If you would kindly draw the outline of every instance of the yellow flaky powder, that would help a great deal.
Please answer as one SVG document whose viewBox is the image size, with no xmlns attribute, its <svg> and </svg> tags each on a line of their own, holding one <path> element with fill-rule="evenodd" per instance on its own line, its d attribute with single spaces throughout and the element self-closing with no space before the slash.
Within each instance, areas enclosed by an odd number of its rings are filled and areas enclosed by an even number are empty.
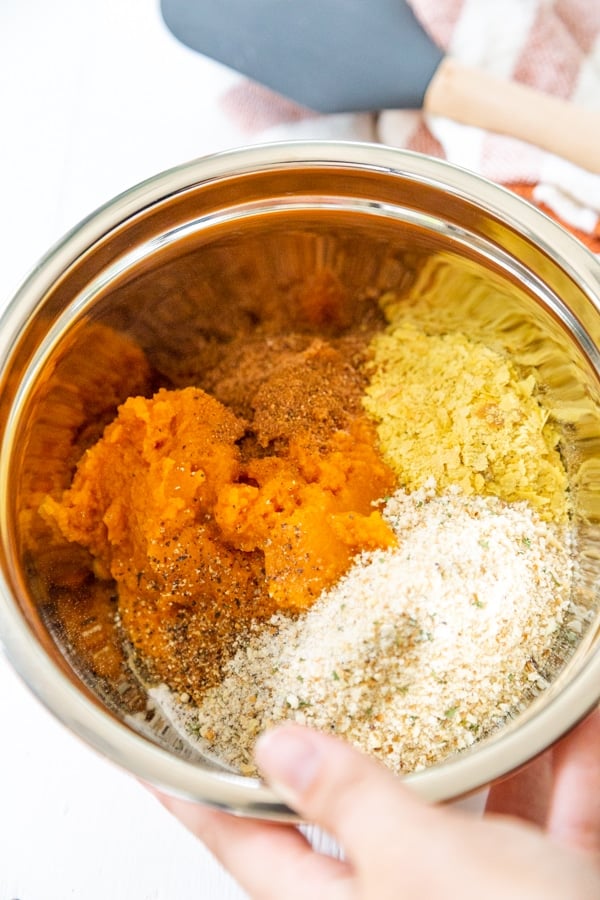
<svg viewBox="0 0 600 900">
<path fill-rule="evenodd" d="M 412 321 L 394 323 L 374 338 L 371 345 L 370 380 L 364 401 L 367 412 L 375 419 L 382 453 L 397 475 L 403 489 L 418 490 L 433 476 L 440 492 L 450 485 L 459 485 L 466 494 L 495 495 L 508 502 L 527 500 L 545 520 L 564 521 L 567 515 L 567 475 L 557 447 L 560 434 L 537 399 L 534 376 L 522 377 L 514 364 L 494 350 L 462 333 L 427 334 Z"/>
</svg>

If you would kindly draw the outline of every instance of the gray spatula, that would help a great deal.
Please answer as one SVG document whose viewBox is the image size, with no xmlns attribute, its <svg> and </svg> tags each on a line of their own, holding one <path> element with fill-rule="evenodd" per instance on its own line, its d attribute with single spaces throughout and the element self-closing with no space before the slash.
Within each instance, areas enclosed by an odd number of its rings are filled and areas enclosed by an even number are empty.
<svg viewBox="0 0 600 900">
<path fill-rule="evenodd" d="M 581 108 L 522 85 L 506 82 L 475 70 L 471 70 L 446 57 L 425 32 L 405 0 L 161 0 L 162 13 L 167 26 L 181 42 L 315 111 L 326 113 L 404 108 L 423 108 L 428 113 L 446 116 L 461 122 L 517 137 L 560 155 L 592 171 L 600 172 L 600 113 Z"/>
</svg>

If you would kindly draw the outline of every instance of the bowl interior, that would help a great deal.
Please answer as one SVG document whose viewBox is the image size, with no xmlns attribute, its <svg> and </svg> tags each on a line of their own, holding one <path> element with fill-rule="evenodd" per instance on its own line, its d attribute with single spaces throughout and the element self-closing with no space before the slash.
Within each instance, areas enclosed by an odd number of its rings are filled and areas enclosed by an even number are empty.
<svg viewBox="0 0 600 900">
<path fill-rule="evenodd" d="M 229 771 L 217 758 L 209 757 L 150 704 L 115 623 L 115 590 L 111 583 L 79 578 L 81 550 L 52 539 L 38 509 L 43 496 L 66 488 L 78 458 L 115 414 L 116 406 L 132 393 L 202 383 L 235 334 L 254 339 L 268 318 L 273 333 L 302 329 L 301 297 L 314 278 L 333 278 L 350 323 L 370 309 L 376 317 L 378 298 L 391 291 L 408 307 L 418 305 L 434 334 L 456 329 L 489 343 L 527 370 L 534 370 L 544 392 L 544 404 L 561 430 L 561 448 L 574 500 L 577 572 L 572 608 L 556 640 L 543 677 L 551 686 L 539 694 L 532 686 L 531 702 L 502 729 L 463 754 L 475 755 L 545 709 L 599 652 L 598 560 L 600 507 L 600 361 L 596 347 L 600 324 L 595 302 L 570 271 L 522 222 L 512 222 L 477 200 L 410 174 L 315 164 L 287 166 L 200 180 L 137 207 L 133 214 L 120 215 L 74 255 L 70 247 L 45 290 L 31 284 L 20 298 L 22 312 L 2 381 L 3 456 L 3 570 L 9 591 L 35 639 L 63 675 L 92 703 L 149 743 L 213 772 Z M 142 378 L 131 358 L 131 345 L 143 352 L 151 374 Z"/>
</svg>

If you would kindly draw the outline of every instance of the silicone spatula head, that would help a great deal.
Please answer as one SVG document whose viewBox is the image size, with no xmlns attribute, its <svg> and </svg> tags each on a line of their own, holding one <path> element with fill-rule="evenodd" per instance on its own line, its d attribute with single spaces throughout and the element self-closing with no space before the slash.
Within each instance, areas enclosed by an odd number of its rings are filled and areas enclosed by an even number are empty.
<svg viewBox="0 0 600 900">
<path fill-rule="evenodd" d="M 319 112 L 329 113 L 397 108 L 421 108 L 427 88 L 444 55 L 422 28 L 408 5 L 402 0 L 161 0 L 164 21 L 176 37 L 191 48 L 238 71 L 304 106 Z"/>
</svg>

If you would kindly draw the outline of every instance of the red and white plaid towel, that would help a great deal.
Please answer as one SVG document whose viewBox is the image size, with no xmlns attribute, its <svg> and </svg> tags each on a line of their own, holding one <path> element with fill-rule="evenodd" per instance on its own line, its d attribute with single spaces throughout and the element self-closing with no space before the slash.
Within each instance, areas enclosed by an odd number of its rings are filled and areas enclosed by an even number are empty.
<svg viewBox="0 0 600 900">
<path fill-rule="evenodd" d="M 501 3 L 489 3 L 478 0 L 411 0 L 414 9 L 434 40 L 456 59 L 500 77 L 520 82 L 590 108 L 600 109 L 600 2 L 596 0 L 505 0 Z M 538 148 L 504 136 L 488 133 L 437 117 L 410 123 L 402 113 L 389 111 L 381 114 L 378 124 L 379 139 L 439 155 L 502 183 L 536 183 L 534 198 L 550 206 L 571 225 L 589 233 L 597 230 L 600 211 L 600 178 Z"/>
<path fill-rule="evenodd" d="M 503 184 L 534 184 L 533 200 L 546 205 L 567 224 L 589 235 L 600 234 L 600 177 L 536 147 L 511 138 L 487 132 L 437 116 L 425 116 L 417 111 L 390 110 L 375 114 L 318 116 L 257 85 L 240 78 L 221 98 L 222 108 L 252 140 L 295 138 L 319 138 L 372 140 L 440 156 Z M 434 40 L 453 58 L 503 78 L 515 80 L 591 108 L 600 109 L 600 0 L 502 0 L 502 4 L 479 0 L 410 0 L 415 12 Z"/>
</svg>

